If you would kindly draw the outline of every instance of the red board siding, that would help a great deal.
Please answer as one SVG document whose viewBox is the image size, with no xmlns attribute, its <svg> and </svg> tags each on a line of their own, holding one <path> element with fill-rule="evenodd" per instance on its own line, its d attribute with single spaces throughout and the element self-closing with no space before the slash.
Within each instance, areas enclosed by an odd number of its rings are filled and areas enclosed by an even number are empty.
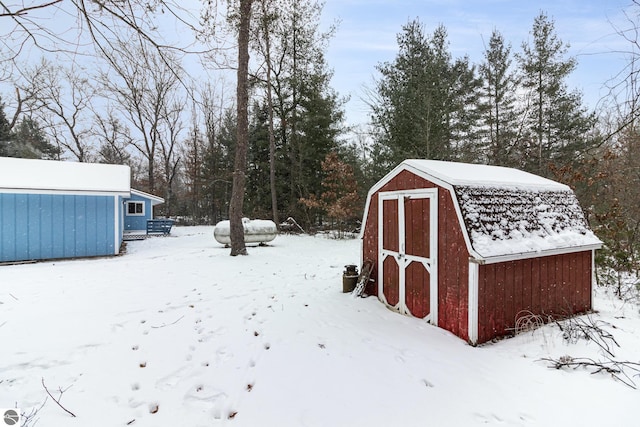
<svg viewBox="0 0 640 427">
<path fill-rule="evenodd" d="M 510 334 L 514 330 L 517 317 L 524 309 L 537 315 L 561 317 L 585 312 L 591 308 L 591 251 L 580 252 L 479 266 L 478 299 L 478 343 L 486 342 L 494 338 Z"/>
<path fill-rule="evenodd" d="M 383 291 L 388 304 L 391 306 L 396 306 L 399 301 L 399 267 L 394 257 L 389 256 L 384 259 L 384 270 L 387 281 L 383 287 Z"/>
<path fill-rule="evenodd" d="M 430 188 L 438 188 L 438 326 L 446 329 L 466 340 L 468 339 L 468 264 L 469 256 L 451 196 L 450 191 L 407 171 L 401 171 L 386 184 L 376 193 L 372 195 L 369 205 L 363 237 L 363 259 L 373 261 L 375 266 L 372 275 L 373 281 L 366 287 L 366 293 L 370 295 L 377 295 L 378 232 L 378 192 Z M 415 215 L 418 209 L 429 209 L 426 205 L 419 207 L 411 203 L 411 215 Z"/>
<path fill-rule="evenodd" d="M 448 190 L 442 189 L 439 191 L 438 246 L 438 278 L 439 304 L 438 308 L 439 326 L 450 331 L 464 340 L 468 340 L 468 293 L 469 255 L 451 196 Z"/>
<path fill-rule="evenodd" d="M 413 199 L 409 198 L 405 200 L 405 216 L 406 244 L 405 254 L 429 258 L 430 254 L 429 248 L 430 236 L 430 200 L 425 198 L 419 199 Z"/>
<path fill-rule="evenodd" d="M 383 210 L 384 214 L 383 219 L 384 223 L 383 230 L 383 248 L 397 252 L 398 252 L 399 248 L 398 212 L 397 201 L 393 200 L 383 200 Z"/>
<path fill-rule="evenodd" d="M 406 269 L 406 277 L 405 300 L 406 306 L 412 315 L 419 318 L 425 318 L 430 312 L 430 297 L 429 286 L 424 286 L 421 284 L 428 284 L 430 279 L 429 274 L 427 270 L 422 263 L 416 262 L 411 262 Z"/>
<path fill-rule="evenodd" d="M 479 266 L 478 301 L 478 344 L 511 333 L 519 312 L 527 309 L 535 314 L 554 315 L 558 316 L 585 312 L 591 308 L 591 251 L 536 258 Z M 438 187 L 438 326 L 450 331 L 463 339 L 468 340 L 468 271 L 469 256 L 451 195 L 448 190 L 406 171 L 402 171 L 381 188 L 379 192 Z M 372 281 L 365 291 L 370 295 L 377 295 L 378 229 L 378 193 L 370 199 L 363 237 L 363 258 L 374 262 Z M 407 288 L 407 305 L 415 316 L 420 317 L 430 309 L 427 292 L 418 293 L 412 288 Z M 422 204 L 412 202 L 405 204 L 406 227 L 416 227 L 422 212 L 428 212 L 428 204 Z M 405 272 L 414 278 L 413 283 L 428 282 L 428 273 L 413 265 Z M 396 236 L 384 235 L 385 248 L 398 248 L 397 227 L 393 228 L 393 220 L 387 226 L 385 217 L 385 229 L 393 229 Z M 417 253 L 430 249 L 422 247 L 416 239 L 407 238 L 407 253 Z M 385 286 L 385 294 L 390 304 L 395 305 L 399 296 Z M 395 260 L 387 258 L 387 266 L 391 269 L 398 269 Z M 397 220 L 397 208 L 388 216 Z M 396 284 L 390 284 L 389 288 L 398 289 Z M 418 301 L 414 301 L 414 295 L 419 295 Z"/>
</svg>

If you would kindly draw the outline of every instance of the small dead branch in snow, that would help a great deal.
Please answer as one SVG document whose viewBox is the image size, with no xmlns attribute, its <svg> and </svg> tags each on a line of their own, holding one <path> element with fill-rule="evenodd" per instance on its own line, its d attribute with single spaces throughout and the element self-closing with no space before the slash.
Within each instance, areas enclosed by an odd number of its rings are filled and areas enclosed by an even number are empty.
<svg viewBox="0 0 640 427">
<path fill-rule="evenodd" d="M 603 328 L 607 326 L 616 329 L 615 325 L 600 320 L 594 319 L 592 315 L 570 318 L 556 322 L 562 333 L 563 338 L 567 343 L 574 344 L 582 339 L 595 343 L 599 348 L 604 358 L 600 360 L 595 360 L 591 358 L 576 358 L 566 355 L 557 359 L 549 358 L 540 359 L 551 363 L 550 367 L 557 369 L 566 368 L 586 368 L 593 374 L 604 372 L 610 374 L 613 378 L 634 389 L 638 388 L 632 377 L 640 377 L 640 363 L 635 362 L 614 360 L 614 348 L 621 348 L 614 336 Z"/>
<path fill-rule="evenodd" d="M 31 411 L 27 414 L 26 412 L 22 412 L 20 416 L 21 416 L 21 423 L 22 421 L 21 427 L 34 427 L 37 423 L 38 419 L 36 417 L 41 409 L 43 408 L 46 403 L 48 398 L 46 396 L 44 400 L 39 407 L 35 407 L 31 409 Z"/>
<path fill-rule="evenodd" d="M 632 378 L 640 376 L 640 363 L 625 361 L 618 361 L 608 358 L 604 361 L 597 361 L 590 358 L 576 358 L 566 355 L 557 359 L 549 358 L 543 358 L 542 360 L 551 363 L 550 368 L 560 369 L 565 367 L 574 369 L 581 368 L 586 368 L 591 370 L 591 374 L 596 374 L 602 372 L 609 373 L 613 378 L 634 389 L 638 388 Z M 637 372 L 630 376 L 625 372 L 625 368 Z"/>
<path fill-rule="evenodd" d="M 184 318 L 184 315 L 182 316 L 173 322 L 169 324 L 163 324 L 159 326 L 151 326 L 151 328 L 155 328 L 155 329 L 173 325 L 177 323 L 183 318 Z"/>
<path fill-rule="evenodd" d="M 64 407 L 60 402 L 61 399 L 64 392 L 68 390 L 69 388 L 62 390 L 61 388 L 57 388 L 60 394 L 57 400 L 50 392 L 46 386 L 44 380 L 44 378 L 42 378 L 42 385 L 46 392 L 54 401 L 58 406 L 73 417 L 76 417 L 76 415 Z"/>
<path fill-rule="evenodd" d="M 617 328 L 614 325 L 600 320 L 594 320 L 591 315 L 586 315 L 588 316 L 571 318 L 556 322 L 563 334 L 563 339 L 569 343 L 575 343 L 581 339 L 593 342 L 603 351 L 611 357 L 615 357 L 613 351 L 614 347 L 620 347 L 614 336 L 602 327 L 608 326 L 614 329 Z"/>
</svg>

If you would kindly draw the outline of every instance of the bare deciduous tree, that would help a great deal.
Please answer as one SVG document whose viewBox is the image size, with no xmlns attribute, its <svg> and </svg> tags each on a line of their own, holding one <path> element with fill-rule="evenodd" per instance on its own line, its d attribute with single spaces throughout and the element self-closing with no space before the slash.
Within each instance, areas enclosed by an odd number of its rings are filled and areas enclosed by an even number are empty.
<svg viewBox="0 0 640 427">
<path fill-rule="evenodd" d="M 20 57 L 27 54 L 30 47 L 34 47 L 43 52 L 68 54 L 73 57 L 80 53 L 87 53 L 85 47 L 92 46 L 103 53 L 111 50 L 113 41 L 123 34 L 132 33 L 163 56 L 164 52 L 177 51 L 185 52 L 190 50 L 191 40 L 181 45 L 174 41 L 166 42 L 158 33 L 156 14 L 175 17 L 175 22 L 195 32 L 199 32 L 197 17 L 180 3 L 172 0 L 96 0 L 89 2 L 78 0 L 29 0 L 11 3 L 0 0 L 0 62 L 16 64 Z M 56 21 L 52 20 L 51 16 L 56 16 Z M 90 39 L 90 43 L 80 41 Z"/>
<path fill-rule="evenodd" d="M 144 158 L 147 164 L 147 178 L 146 189 L 153 193 L 156 189 L 156 157 L 165 136 L 162 132 L 168 132 L 166 116 L 180 83 L 178 71 L 180 67 L 174 57 L 171 65 L 166 64 L 167 57 L 163 58 L 143 43 L 128 43 L 120 41 L 118 50 L 109 53 L 112 70 L 102 73 L 101 81 L 108 96 L 116 103 L 114 107 L 136 131 L 135 135 L 131 135 L 131 144 Z"/>
<path fill-rule="evenodd" d="M 103 163 L 112 164 L 129 164 L 131 156 L 127 150 L 131 143 L 131 138 L 129 130 L 115 115 L 113 111 L 108 111 L 106 115 L 96 114 L 94 128 L 92 134 L 99 142 L 100 140 L 98 151 L 98 161 Z"/>
<path fill-rule="evenodd" d="M 89 140 L 91 132 L 91 100 L 95 97 L 96 92 L 88 77 L 76 68 L 66 68 L 55 64 L 43 58 L 38 65 L 27 70 L 20 90 L 27 95 L 25 102 L 43 125 L 55 144 L 71 154 L 80 162 L 85 162 L 91 160 L 91 145 Z"/>
<path fill-rule="evenodd" d="M 162 116 L 164 132 L 160 133 L 159 143 L 161 161 L 162 175 L 165 186 L 165 199 L 164 210 L 166 216 L 170 216 L 172 212 L 175 181 L 179 171 L 179 167 L 181 160 L 179 155 L 181 151 L 180 148 L 179 139 L 183 130 L 182 117 L 182 112 L 185 107 L 185 102 L 181 99 L 176 99 L 170 104 L 164 106 Z"/>
</svg>

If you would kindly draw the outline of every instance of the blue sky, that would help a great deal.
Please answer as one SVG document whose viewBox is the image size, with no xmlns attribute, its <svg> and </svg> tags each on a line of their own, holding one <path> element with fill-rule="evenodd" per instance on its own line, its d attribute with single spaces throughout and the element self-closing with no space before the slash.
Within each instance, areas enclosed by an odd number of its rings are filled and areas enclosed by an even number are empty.
<svg viewBox="0 0 640 427">
<path fill-rule="evenodd" d="M 606 92 L 604 84 L 623 69 L 625 62 L 625 52 L 630 46 L 616 32 L 614 27 L 623 28 L 630 25 L 624 13 L 626 10 L 632 17 L 631 0 L 544 0 L 540 1 L 522 0 L 326 0 L 322 15 L 322 26 L 326 28 L 331 22 L 339 21 L 338 29 L 329 46 L 326 58 L 328 65 L 334 72 L 332 86 L 341 95 L 351 97 L 345 107 L 347 124 L 365 124 L 368 120 L 368 110 L 361 98 L 365 96 L 364 86 L 373 87 L 373 78 L 377 77 L 375 66 L 383 61 L 392 61 L 398 53 L 396 37 L 409 20 L 420 19 L 429 34 L 441 23 L 448 31 L 451 53 L 455 59 L 467 54 L 474 64 L 481 63 L 484 47 L 494 29 L 499 30 L 515 52 L 520 51 L 522 42 L 528 40 L 534 19 L 542 10 L 555 21 L 555 28 L 560 40 L 570 44 L 569 55 L 577 58 L 578 66 L 568 81 L 570 88 L 582 91 L 586 104 L 593 109 Z M 43 16 L 45 24 L 57 23 L 67 29 L 76 24 L 60 10 L 59 14 Z M 21 59 L 37 60 L 42 53 L 36 50 L 31 52 L 27 49 Z M 197 63 L 191 70 L 195 75 L 203 67 Z M 201 8 L 199 0 L 185 0 L 194 3 L 194 10 Z M 181 31 L 179 40 L 184 43 L 185 33 Z M 168 31 L 164 34 L 170 39 L 174 31 Z M 0 35 L 8 36 L 1 31 L 9 29 L 0 28 Z M 7 87 L 2 86 L 0 92 L 4 93 Z"/>
<path fill-rule="evenodd" d="M 494 29 L 500 31 L 507 42 L 511 43 L 513 52 L 520 52 L 522 42 L 529 40 L 534 19 L 542 10 L 555 21 L 556 33 L 563 42 L 570 44 L 568 55 L 577 58 L 578 66 L 568 81 L 569 87 L 583 91 L 585 103 L 593 109 L 605 92 L 604 83 L 618 73 L 624 65 L 624 54 L 620 51 L 630 49 L 613 27 L 629 27 L 624 11 L 630 12 L 630 0 L 557 0 L 553 1 L 501 0 L 327 0 L 323 12 L 323 26 L 338 19 L 338 30 L 328 49 L 327 62 L 334 72 L 332 86 L 342 95 L 350 95 L 351 99 L 345 108 L 349 125 L 367 122 L 367 107 L 360 99 L 364 96 L 363 86 L 372 87 L 376 64 L 394 59 L 398 51 L 396 36 L 408 21 L 417 18 L 424 24 L 429 35 L 440 23 L 448 30 L 451 52 L 454 58 L 468 55 L 473 63 L 481 62 L 484 46 Z"/>
</svg>

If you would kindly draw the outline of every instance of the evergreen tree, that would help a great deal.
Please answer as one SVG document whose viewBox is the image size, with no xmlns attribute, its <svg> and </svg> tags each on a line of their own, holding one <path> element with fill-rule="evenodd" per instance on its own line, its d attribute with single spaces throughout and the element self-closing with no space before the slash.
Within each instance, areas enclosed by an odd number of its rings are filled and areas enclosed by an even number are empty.
<svg viewBox="0 0 640 427">
<path fill-rule="evenodd" d="M 520 161 L 515 154 L 513 150 L 518 137 L 519 129 L 516 91 L 518 87 L 518 80 L 516 72 L 512 69 L 511 46 L 505 43 L 503 36 L 495 29 L 484 53 L 484 59 L 479 68 L 483 84 L 481 102 L 482 122 L 485 132 L 485 140 L 483 157 L 489 164 L 505 166 L 518 166 Z"/>
<path fill-rule="evenodd" d="M 268 122 L 268 110 L 266 105 L 254 105 L 253 109 L 252 120 L 250 124 L 249 135 L 249 144 L 247 174 L 247 190 L 245 194 L 245 211 L 247 216 L 254 218 L 269 218 L 271 201 L 270 182 L 269 145 Z"/>
<path fill-rule="evenodd" d="M 332 29 L 323 34 L 319 29 L 322 4 L 316 0 L 302 0 L 297 2 L 278 1 L 268 2 L 271 9 L 262 12 L 260 27 L 265 28 L 264 14 L 268 12 L 269 45 L 268 54 L 270 60 L 267 69 L 259 74 L 260 89 L 265 90 L 265 98 L 269 98 L 265 85 L 270 81 L 272 94 L 274 138 L 273 142 L 276 183 L 277 205 L 283 218 L 292 216 L 306 225 L 312 219 L 304 205 L 299 200 L 319 191 L 320 187 L 320 164 L 325 155 L 338 145 L 338 138 L 342 120 L 342 101 L 329 86 L 331 75 L 325 60 L 326 41 L 332 36 Z M 267 51 L 263 41 L 257 52 L 266 59 Z M 267 180 L 260 183 L 263 187 L 269 184 Z M 269 79 L 265 74 L 269 70 Z"/>
<path fill-rule="evenodd" d="M 466 56 L 453 62 L 451 75 L 455 76 L 450 85 L 450 90 L 447 121 L 450 134 L 451 157 L 456 160 L 474 163 L 480 161 L 478 149 L 481 137 L 479 125 L 482 109 L 480 98 L 481 79 L 476 74 L 475 68 Z"/>
<path fill-rule="evenodd" d="M 4 109 L 4 104 L 0 96 L 0 156 L 9 156 L 9 149 L 11 141 L 13 137 L 10 127 L 10 123 L 6 117 Z"/>
<path fill-rule="evenodd" d="M 9 145 L 8 154 L 10 157 L 14 157 L 38 159 L 59 160 L 60 149 L 50 143 L 44 134 L 37 121 L 28 117 L 24 117 L 18 124 L 14 130 L 12 140 Z"/>
<path fill-rule="evenodd" d="M 296 145 L 297 149 L 295 166 L 297 175 L 296 196 L 298 200 L 320 192 L 322 188 L 321 179 L 322 162 L 329 153 L 338 147 L 338 137 L 341 130 L 338 125 L 342 122 L 343 114 L 339 107 L 339 101 L 337 96 L 329 87 L 330 73 L 319 73 L 308 76 L 300 87 L 300 113 L 298 117 L 296 140 L 300 143 Z M 305 222 L 309 224 L 314 220 L 305 209 Z"/>
<path fill-rule="evenodd" d="M 518 148 L 526 170 L 543 175 L 551 176 L 551 165 L 562 165 L 573 160 L 577 155 L 586 149 L 589 143 L 588 135 L 595 122 L 595 115 L 587 113 L 586 109 L 582 104 L 582 95 L 576 91 L 570 93 L 565 80 L 576 67 L 576 58 L 565 58 L 568 46 L 556 36 L 554 21 L 549 19 L 545 13 L 541 13 L 534 21 L 532 32 L 533 40 L 531 44 L 523 43 L 523 52 L 518 57 L 522 74 L 522 84 L 527 93 L 530 110 L 527 114 L 526 128 Z"/>
<path fill-rule="evenodd" d="M 479 81 L 467 57 L 453 61 L 449 52 L 446 28 L 438 26 L 430 37 L 425 34 L 424 26 L 417 19 L 406 24 L 397 38 L 399 51 L 394 61 L 376 66 L 382 77 L 376 83 L 374 97 L 371 101 L 372 123 L 378 131 L 374 136 L 373 161 L 382 171 L 386 171 L 406 158 L 421 158 L 447 160 L 461 157 L 468 145 L 477 139 L 476 133 L 478 116 L 477 101 Z"/>
</svg>

